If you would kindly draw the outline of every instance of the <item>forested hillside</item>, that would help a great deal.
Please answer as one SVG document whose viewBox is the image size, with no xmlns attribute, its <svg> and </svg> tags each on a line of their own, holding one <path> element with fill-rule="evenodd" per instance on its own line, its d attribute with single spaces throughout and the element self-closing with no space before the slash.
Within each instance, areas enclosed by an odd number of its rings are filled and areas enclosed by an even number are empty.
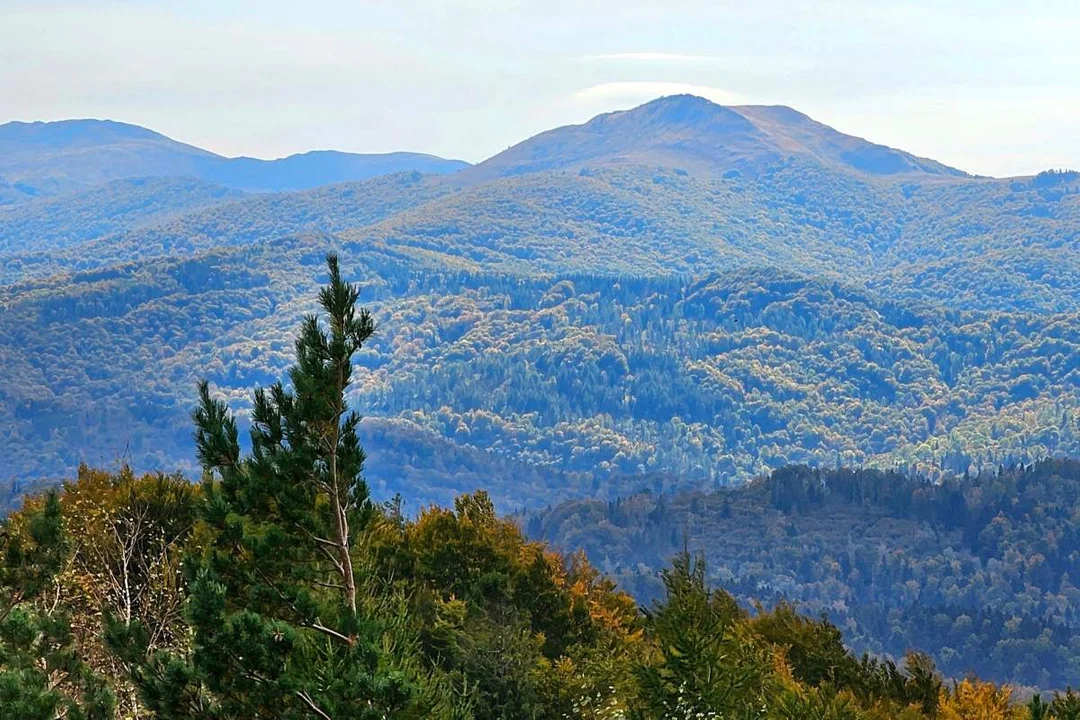
<svg viewBox="0 0 1080 720">
<path fill-rule="evenodd" d="M 787 467 L 740 488 L 707 493 L 689 492 L 671 496 L 641 495 L 605 502 L 571 502 L 528 517 L 528 532 L 564 548 L 583 548 L 599 568 L 644 601 L 663 595 L 659 570 L 686 547 L 707 557 L 709 580 L 729 590 L 745 606 L 759 601 L 768 607 L 787 601 L 809 615 L 826 614 L 856 649 L 899 656 L 914 647 L 928 652 L 946 674 L 959 678 L 968 673 L 1043 688 L 1080 685 L 1080 651 L 1076 639 L 1080 621 L 1080 593 L 1073 580 L 1080 576 L 1080 462 L 1048 460 L 1031 465 L 950 478 L 937 485 L 922 477 L 867 470 L 814 470 L 804 467 Z"/>
<path fill-rule="evenodd" d="M 951 312 L 884 301 L 848 288 L 765 271 L 735 273 L 702 279 L 577 276 L 542 278 L 400 270 L 392 253 L 369 254 L 361 279 L 382 332 L 358 359 L 357 401 L 375 418 L 363 429 L 403 467 L 383 467 L 371 480 L 382 497 L 408 486 L 417 500 L 449 501 L 465 482 L 481 481 L 506 508 L 590 495 L 611 497 L 653 484 L 705 487 L 749 478 L 762 470 L 794 462 L 903 464 L 957 470 L 1080 450 L 1076 397 L 1080 347 L 1075 316 Z M 268 382 L 287 366 L 290 341 L 286 327 L 310 307 L 300 293 L 317 266 L 308 242 L 298 240 L 289 251 L 254 250 L 91 275 L 63 286 L 15 295 L 0 319 L 1 356 L 13 382 L 0 389 L 0 404 L 8 434 L 2 450 L 4 466 L 27 478 L 71 473 L 80 461 L 109 462 L 126 457 L 140 467 L 183 467 L 191 452 L 185 414 L 194 398 L 193 365 L 225 391 Z M 526 470 L 507 474 L 493 469 L 517 465 Z"/>
<path fill-rule="evenodd" d="M 968 176 L 934 162 L 842 134 L 787 108 L 724 108 L 696 98 L 674 97 L 578 126 L 554 129 L 461 173 L 445 176 L 402 173 L 310 190 L 243 196 L 193 180 L 128 180 L 0 210 L 0 355 L 9 382 L 0 385 L 0 479 L 6 483 L 69 476 L 82 460 L 194 472 L 185 415 L 194 398 L 192 367 L 202 367 L 226 393 L 276 377 L 286 367 L 291 326 L 311 306 L 305 295 L 328 249 L 340 252 L 384 331 L 361 358 L 356 398 L 370 414 L 361 431 L 393 461 L 371 479 L 380 498 L 411 487 L 415 500 L 448 502 L 463 487 L 487 486 L 500 507 L 532 506 L 571 497 L 613 497 L 647 487 L 708 487 L 742 480 L 789 463 L 903 465 L 939 474 L 1077 451 L 1080 182 L 1075 172 L 1002 180 Z M 95 149 L 120 142 L 110 134 Z"/>
<path fill-rule="evenodd" d="M 271 244 L 298 232 L 333 233 L 343 245 L 359 251 L 385 246 L 426 265 L 528 275 L 587 271 L 608 274 L 700 274 L 763 265 L 855 283 L 890 297 L 968 308 L 1056 312 L 1080 309 L 1080 261 L 1075 228 L 1080 220 L 1080 192 L 1072 174 L 1053 174 L 1018 180 L 869 177 L 793 158 L 771 165 L 757 177 L 693 175 L 677 167 L 623 166 L 542 172 L 470 184 L 466 178 L 403 174 L 298 193 L 259 195 L 148 222 L 119 223 L 106 204 L 97 211 L 112 219 L 97 232 L 88 231 L 86 195 L 72 195 L 80 230 L 65 233 L 81 241 L 56 243 L 55 219 L 46 221 L 34 206 L 7 210 L 24 241 L 0 250 L 3 284 L 16 285 L 27 279 L 167 256 L 183 256 L 225 246 Z"/>
<path fill-rule="evenodd" d="M 242 197 L 244 193 L 196 180 L 180 178 L 142 178 L 111 182 L 82 192 L 58 197 L 47 197 L 0 207 L 0 257 L 7 255 L 31 255 L 36 252 L 54 254 L 103 236 L 165 222 L 174 217 Z M 5 277 L 21 277 L 29 270 L 12 264 L 4 268 Z"/>
<path fill-rule="evenodd" d="M 192 416 L 201 485 L 176 475 L 94 471 L 84 467 L 61 490 L 38 495 L 0 525 L 0 716 L 24 720 L 310 718 L 493 720 L 740 718 L 744 720 L 886 719 L 1066 720 L 1080 711 L 1080 697 L 1071 691 L 1037 694 L 1025 703 L 1012 687 L 969 678 L 949 683 L 927 656 L 912 652 L 900 661 L 850 654 L 835 625 L 799 615 L 786 605 L 750 614 L 729 593 L 708 587 L 705 565 L 684 552 L 662 574 L 664 597 L 644 611 L 581 557 L 559 556 L 498 516 L 486 492 L 458 496 L 451 510 L 430 506 L 413 518 L 401 513 L 401 500 L 373 504 L 362 471 L 378 457 L 368 456 L 357 435 L 359 417 L 347 401 L 356 357 L 373 337 L 375 323 L 330 256 L 329 281 L 318 296 L 318 311 L 300 321 L 289 371 L 252 392 L 249 442 L 242 447 L 236 415 L 219 393 L 203 381 Z M 791 470 L 758 489 L 775 504 L 803 511 L 828 502 L 825 486 L 853 501 L 856 489 L 890 506 L 909 489 L 901 482 L 822 484 L 808 471 Z"/>
</svg>

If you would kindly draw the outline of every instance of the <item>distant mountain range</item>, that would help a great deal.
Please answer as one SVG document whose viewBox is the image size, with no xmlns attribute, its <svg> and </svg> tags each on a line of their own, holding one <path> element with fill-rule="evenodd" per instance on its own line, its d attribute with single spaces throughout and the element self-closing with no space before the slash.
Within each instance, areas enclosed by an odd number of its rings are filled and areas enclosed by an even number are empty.
<svg viewBox="0 0 1080 720">
<path fill-rule="evenodd" d="M 301 190 L 327 184 L 354 181 L 396 172 L 450 173 L 468 167 L 468 163 L 418 153 L 354 154 L 330 151 L 309 152 L 280 159 L 228 158 L 171 139 L 143 127 L 103 120 L 71 120 L 56 122 L 12 122 L 0 126 L 0 202 L 59 194 L 117 180 L 148 177 L 177 177 L 192 178 L 234 189 L 253 191 Z"/>
<path fill-rule="evenodd" d="M 1077 466 L 1014 469 L 1039 458 L 1080 453 L 1080 172 L 1047 172 L 1026 178 L 985 178 L 841 133 L 786 107 L 728 107 L 678 95 L 540 134 L 474 166 L 410 153 L 373 156 L 315 153 L 274 161 L 223 158 L 135 126 L 93 121 L 2 125 L 0 140 L 0 513 L 25 492 L 73 476 L 79 463 L 197 473 L 190 415 L 202 377 L 246 419 L 252 388 L 280 380 L 293 360 L 294 335 L 325 276 L 325 253 L 335 251 L 379 328 L 358 355 L 350 404 L 366 416 L 359 429 L 368 457 L 364 471 L 376 498 L 448 505 L 462 492 L 485 488 L 503 512 L 522 508 L 531 533 L 580 549 L 644 600 L 655 588 L 654 570 L 685 543 L 709 556 L 711 577 L 744 598 L 797 599 L 840 620 L 847 642 L 879 653 L 926 647 L 957 677 L 974 665 L 994 677 L 1049 686 L 1077 684 L 1075 523 Z M 909 483 L 897 475 L 779 471 L 767 482 L 744 482 L 791 463 L 917 470 L 932 483 Z"/>
<path fill-rule="evenodd" d="M 543 171 L 642 165 L 666 167 L 706 177 L 739 172 L 756 177 L 778 162 L 795 159 L 872 176 L 922 176 L 967 177 L 966 173 L 942 164 L 838 132 L 790 108 L 781 106 L 724 107 L 691 95 L 664 97 L 632 110 L 603 114 L 582 125 L 557 128 L 529 139 L 472 168 L 466 162 L 417 153 L 355 154 L 332 151 L 313 151 L 276 160 L 226 158 L 135 125 L 103 120 L 73 120 L 54 122 L 11 122 L 0 126 L 0 204 L 82 190 L 108 182 L 138 178 L 190 178 L 242 191 L 282 191 L 307 189 L 405 171 L 446 175 L 470 168 L 456 179 L 464 185 Z"/>
<path fill-rule="evenodd" d="M 740 481 L 786 462 L 904 464 L 950 469 L 1080 450 L 1080 334 L 1080 175 L 1060 172 L 1013 179 L 982 178 L 832 130 L 789 108 L 726 107 L 681 95 L 541 134 L 475 166 L 436 175 L 417 165 L 357 181 L 253 194 L 245 161 L 226 160 L 140 128 L 110 123 L 5 126 L 0 136 L 0 198 L 20 196 L 0 213 L 0 482 L 69 475 L 78 463 L 125 458 L 142 468 L 192 468 L 189 414 L 196 376 L 205 376 L 243 407 L 245 388 L 275 380 L 291 360 L 291 334 L 322 274 L 324 252 L 335 249 L 377 313 L 381 331 L 363 356 L 354 403 L 365 411 L 370 477 L 381 495 L 408 486 L 412 497 L 445 501 L 461 490 L 487 486 L 504 508 L 574 497 L 612 497 L 646 485 L 698 487 Z M 274 167 L 298 168 L 298 160 L 258 165 L 259 190 L 273 187 Z M 31 199 L 22 189 L 35 181 L 46 196 Z M 298 186 L 342 177 L 314 173 Z"/>
</svg>

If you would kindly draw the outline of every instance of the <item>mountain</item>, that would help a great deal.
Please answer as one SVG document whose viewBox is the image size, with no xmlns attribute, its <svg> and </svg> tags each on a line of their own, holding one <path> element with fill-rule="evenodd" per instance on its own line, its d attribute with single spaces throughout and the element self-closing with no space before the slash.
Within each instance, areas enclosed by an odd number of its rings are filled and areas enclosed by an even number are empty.
<svg viewBox="0 0 1080 720">
<path fill-rule="evenodd" d="M 336 252 L 378 329 L 357 355 L 348 403 L 366 416 L 356 429 L 368 453 L 364 474 L 377 500 L 408 496 L 407 514 L 482 487 L 501 511 L 518 510 L 530 533 L 587 553 L 643 601 L 657 595 L 657 572 L 684 543 L 707 556 L 710 579 L 729 588 L 741 602 L 790 600 L 834 619 L 852 647 L 890 654 L 925 646 L 953 678 L 975 667 L 986 675 L 1049 688 L 1080 681 L 1076 652 L 1080 466 L 1041 459 L 1080 452 L 1080 174 L 1053 171 L 1026 178 L 981 178 L 834 131 L 788 108 L 728 107 L 679 96 L 542 134 L 481 164 L 450 175 L 409 170 L 300 190 L 246 191 L 347 179 L 354 159 L 324 152 L 272 162 L 222 159 L 140 128 L 111 123 L 4 127 L 0 184 L 0 502 L 75 475 L 81 463 L 198 475 L 190 418 L 200 377 L 237 410 L 241 438 L 251 417 L 250 389 L 278 381 L 294 361 L 295 330 L 316 307 L 312 289 L 324 280 L 326 252 Z M 165 175 L 135 178 L 151 165 Z"/>
<path fill-rule="evenodd" d="M 89 238 L 85 243 L 57 250 L 36 242 L 32 224 L 27 226 L 22 250 L 12 250 L 0 265 L 0 285 L 74 271 L 202 251 L 222 246 L 269 241 L 295 233 L 332 233 L 357 252 L 374 243 L 438 266 L 520 274 L 590 272 L 618 274 L 701 274 L 768 265 L 851 282 L 879 294 L 915 302 L 943 303 L 952 308 L 1071 312 L 1080 308 L 1080 195 L 1069 187 L 1045 186 L 1042 179 L 899 180 L 874 178 L 790 160 L 756 178 L 698 178 L 671 169 L 624 166 L 598 169 L 585 174 L 550 171 L 493 180 L 461 188 L 456 177 L 396 175 L 298 193 L 258 195 Z"/>
<path fill-rule="evenodd" d="M 204 168 L 218 159 L 214 154 L 173 140 L 145 128 L 111 121 L 85 120 L 70 120 L 55 122 L 12 122 L 0 126 L 0 177 L 27 196 L 53 195 L 115 180 L 145 176 L 181 176 L 200 177 Z"/>
<path fill-rule="evenodd" d="M 790 108 L 781 106 L 753 106 L 725 107 L 689 94 L 661 98 L 630 110 L 601 115 L 584 124 L 557 128 L 529 139 L 472 168 L 464 177 L 481 178 L 517 175 L 548 170 L 632 164 L 676 168 L 704 176 L 740 172 L 757 176 L 774 164 L 794 156 L 833 168 L 859 172 L 869 175 L 967 177 L 966 173 L 942 164 L 838 132 Z"/>
<path fill-rule="evenodd" d="M 448 501 L 458 491 L 484 485 L 505 509 L 581 496 L 615 497 L 662 479 L 662 486 L 706 487 L 748 479 L 764 469 L 792 462 L 897 464 L 956 470 L 1079 451 L 1080 317 L 1025 313 L 959 312 L 884 299 L 838 283 L 817 281 L 767 268 L 702 278 L 638 277 L 578 273 L 536 277 L 455 270 L 378 241 L 355 247 L 325 235 L 294 237 L 109 268 L 0 292 L 0 359 L 7 381 L 0 386 L 0 467 L 11 480 L 68 474 L 83 460 L 98 464 L 123 456 L 139 467 L 193 470 L 189 416 L 197 373 L 230 397 L 246 386 L 270 383 L 292 360 L 292 327 L 312 308 L 304 292 L 319 280 L 322 254 L 336 248 L 374 312 L 379 331 L 359 357 L 354 404 L 368 414 L 369 479 L 383 498 L 407 486 L 417 502 Z"/>
<path fill-rule="evenodd" d="M 56 122 L 12 122 L 0 126 L 0 180 L 25 196 L 54 195 L 112 181 L 140 177 L 189 177 L 235 189 L 250 191 L 296 190 L 404 171 L 418 171 L 426 173 L 450 173 L 466 167 L 467 163 L 418 153 L 354 154 L 335 152 L 312 152 L 276 160 L 262 160 L 250 158 L 227 158 L 171 139 L 148 129 L 118 122 L 95 120 L 71 120 Z M 0 201 L 12 194 L 0 192 Z"/>
<path fill-rule="evenodd" d="M 0 212 L 0 361 L 8 380 L 0 389 L 0 479 L 17 481 L 68 474 L 79 462 L 128 457 L 140 468 L 192 469 L 188 417 L 197 367 L 224 393 L 278 377 L 291 353 L 290 329 L 310 307 L 303 295 L 319 278 L 324 252 L 335 249 L 377 314 L 381 330 L 365 353 L 355 403 L 368 412 L 372 483 L 387 496 L 407 482 L 419 498 L 447 501 L 462 483 L 488 485 L 502 507 L 533 506 L 559 498 L 618 495 L 652 483 L 698 487 L 741 481 L 789 462 L 907 463 L 936 473 L 1078 450 L 1076 369 L 1080 364 L 1080 180 L 1069 172 L 1010 179 L 971 178 L 903 153 L 878 166 L 868 160 L 886 152 L 781 108 L 725 108 L 694 98 L 669 98 L 587 123 L 603 144 L 580 143 L 582 128 L 552 131 L 523 145 L 565 137 L 559 168 L 504 172 L 516 150 L 450 176 L 407 172 L 305 190 L 246 195 L 198 180 L 121 180 L 68 196 L 26 201 Z M 728 150 L 737 146 L 745 172 L 730 173 Z M 719 172 L 698 172 L 686 161 L 692 154 Z M 637 147 L 645 154 L 615 161 Z"/>
<path fill-rule="evenodd" d="M 177 256 L 217 248 L 258 242 L 299 233 L 328 233 L 368 225 L 450 192 L 450 188 L 418 173 L 395 173 L 353 183 L 324 186 L 307 191 L 247 194 L 192 180 L 171 178 L 118 181 L 75 194 L 26 202 L 0 209 L 0 218 L 9 228 L 0 227 L 0 285 L 46 278 L 59 273 L 90 270 L 163 256 Z M 168 210 L 183 202 L 188 208 L 183 213 Z M 158 192 L 163 187 L 171 188 L 169 193 Z"/>
<path fill-rule="evenodd" d="M 276 160 L 262 160 L 244 157 L 231 159 L 212 170 L 207 179 L 226 186 L 252 191 L 302 190 L 330 184 L 342 183 L 402 172 L 418 172 L 428 174 L 450 174 L 467 167 L 468 163 L 420 153 L 398 152 L 379 154 L 354 154 L 332 151 L 313 151 Z"/>
</svg>

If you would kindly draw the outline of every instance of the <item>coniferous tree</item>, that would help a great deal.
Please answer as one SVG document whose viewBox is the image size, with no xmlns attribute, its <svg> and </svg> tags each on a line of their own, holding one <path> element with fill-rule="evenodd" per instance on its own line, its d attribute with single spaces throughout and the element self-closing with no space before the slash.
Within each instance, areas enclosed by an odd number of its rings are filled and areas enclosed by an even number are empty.
<svg viewBox="0 0 1080 720">
<path fill-rule="evenodd" d="M 1027 708 L 1029 720 L 1046 720 L 1050 717 L 1049 710 L 1049 706 L 1043 699 L 1041 694 L 1035 693 L 1029 700 L 1027 704 Z"/>
<path fill-rule="evenodd" d="M 635 669 L 639 690 L 632 716 L 641 720 L 658 720 L 671 717 L 735 718 L 748 720 L 766 717 L 768 692 L 773 672 L 772 656 L 768 648 L 756 640 L 746 626 L 744 613 L 728 593 L 708 589 L 703 560 L 694 561 L 685 550 L 663 574 L 667 599 L 646 615 L 657 655 Z"/>
<path fill-rule="evenodd" d="M 328 256 L 329 283 L 318 296 L 325 317 L 306 316 L 296 343 L 297 364 L 289 371 L 289 382 L 254 392 L 250 454 L 241 454 L 236 420 L 223 402 L 212 397 L 206 382 L 200 385 L 200 403 L 194 414 L 198 455 L 206 473 L 201 523 L 196 529 L 196 544 L 203 546 L 191 566 L 189 615 L 194 631 L 193 649 L 187 657 L 157 654 L 136 673 L 145 700 L 161 719 L 192 716 L 265 718 L 396 718 L 410 703 L 411 687 L 379 645 L 380 629 L 358 599 L 357 541 L 374 512 L 362 474 L 365 456 L 357 436 L 358 414 L 349 410 L 345 397 L 351 381 L 352 358 L 375 329 L 369 312 L 357 308 L 358 289 L 343 281 L 336 256 Z M 114 643 L 137 656 L 138 638 L 131 631 Z"/>
<path fill-rule="evenodd" d="M 1065 693 L 1055 692 L 1049 708 L 1049 715 L 1057 720 L 1080 720 L 1080 693 L 1075 692 L 1071 687 L 1068 687 Z"/>
</svg>

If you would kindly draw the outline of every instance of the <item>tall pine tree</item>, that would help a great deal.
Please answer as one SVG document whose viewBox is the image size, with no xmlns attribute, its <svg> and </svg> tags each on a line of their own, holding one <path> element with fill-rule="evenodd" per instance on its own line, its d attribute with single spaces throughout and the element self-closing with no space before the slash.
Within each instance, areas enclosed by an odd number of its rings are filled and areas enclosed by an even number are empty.
<svg viewBox="0 0 1080 720">
<path fill-rule="evenodd" d="M 324 317 L 306 316 L 296 343 L 297 362 L 288 375 L 289 382 L 254 392 L 250 454 L 241 454 L 236 421 L 226 405 L 213 397 L 206 383 L 200 385 L 200 403 L 194 414 L 198 455 L 206 474 L 201 522 L 196 532 L 199 555 L 192 559 L 189 616 L 194 632 L 192 652 L 183 657 L 160 654 L 143 663 L 136 674 L 145 700 L 162 720 L 185 717 L 306 718 L 388 718 L 400 716 L 410 705 L 412 689 L 379 648 L 380 632 L 358 599 L 357 540 L 374 513 L 362 472 L 365 456 L 356 432 L 360 417 L 349 409 L 345 398 L 351 379 L 353 356 L 373 334 L 374 324 L 368 311 L 357 308 L 358 288 L 343 281 L 336 256 L 329 255 L 329 283 L 318 295 Z M 122 630 L 114 643 L 127 648 L 129 661 L 138 657 L 138 631 Z"/>
</svg>

